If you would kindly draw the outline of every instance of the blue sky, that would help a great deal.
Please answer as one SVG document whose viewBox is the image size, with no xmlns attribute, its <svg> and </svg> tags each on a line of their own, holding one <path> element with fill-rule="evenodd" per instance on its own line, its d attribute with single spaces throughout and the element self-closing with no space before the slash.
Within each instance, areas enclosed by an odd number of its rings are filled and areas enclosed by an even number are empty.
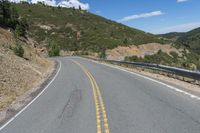
<svg viewBox="0 0 200 133">
<path fill-rule="evenodd" d="M 89 11 L 112 20 L 120 22 L 131 27 L 137 28 L 143 30 L 147 32 L 156 33 L 164 33 L 174 31 L 187 31 L 197 27 L 200 27 L 200 0 L 178 0 L 164 0 L 109 0 L 80 0 L 80 2 L 89 4 Z M 126 17 L 129 16 L 128 19 L 122 19 Z"/>
</svg>

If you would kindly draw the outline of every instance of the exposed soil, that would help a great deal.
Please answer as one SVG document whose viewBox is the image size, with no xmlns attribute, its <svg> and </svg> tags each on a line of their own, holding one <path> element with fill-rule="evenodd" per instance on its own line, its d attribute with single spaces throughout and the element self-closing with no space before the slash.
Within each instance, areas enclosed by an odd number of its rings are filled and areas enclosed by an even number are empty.
<svg viewBox="0 0 200 133">
<path fill-rule="evenodd" d="M 122 46 L 120 46 L 111 50 L 108 50 L 106 51 L 107 59 L 120 60 L 125 60 L 123 59 L 127 56 L 133 56 L 144 57 L 146 55 L 151 55 L 155 54 L 160 50 L 162 50 L 164 52 L 169 54 L 169 53 L 173 51 L 174 52 L 178 53 L 181 57 L 181 52 L 179 51 L 183 51 L 181 49 L 179 50 L 175 48 L 168 44 L 162 45 L 164 44 L 152 43 L 148 43 L 150 44 L 145 44 L 137 46 L 133 45 L 128 47 Z"/>
</svg>

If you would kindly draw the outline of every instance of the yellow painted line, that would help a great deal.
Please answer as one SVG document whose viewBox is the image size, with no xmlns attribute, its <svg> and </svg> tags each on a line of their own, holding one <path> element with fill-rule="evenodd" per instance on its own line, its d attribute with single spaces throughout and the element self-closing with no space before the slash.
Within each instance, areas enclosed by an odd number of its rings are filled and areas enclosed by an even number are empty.
<svg viewBox="0 0 200 133">
<path fill-rule="evenodd" d="M 101 124 L 102 123 L 103 123 L 103 127 L 104 131 L 103 133 L 110 133 L 109 128 L 108 119 L 106 113 L 106 111 L 104 103 L 99 87 L 96 82 L 93 76 L 92 75 L 84 66 L 77 62 L 73 60 L 71 61 L 73 62 L 79 66 L 80 66 L 80 67 L 85 73 L 89 79 L 91 83 L 93 92 L 93 96 L 95 104 L 96 114 L 96 119 L 97 129 L 97 133 L 102 133 Z M 101 116 L 102 113 L 102 118 Z"/>
<path fill-rule="evenodd" d="M 96 86 L 97 94 L 99 97 L 101 108 L 103 116 L 104 129 L 104 133 L 110 133 L 109 129 L 108 118 L 107 117 L 105 108 L 103 99 L 98 85 L 97 84 L 93 76 L 89 73 L 94 82 L 95 86 Z"/>
</svg>

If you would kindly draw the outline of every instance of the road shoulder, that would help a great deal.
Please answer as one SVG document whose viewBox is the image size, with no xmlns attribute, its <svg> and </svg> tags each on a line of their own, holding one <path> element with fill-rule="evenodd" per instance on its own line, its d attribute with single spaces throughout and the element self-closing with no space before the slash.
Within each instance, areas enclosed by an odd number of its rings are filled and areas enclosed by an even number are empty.
<svg viewBox="0 0 200 133">
<path fill-rule="evenodd" d="M 195 96 L 195 97 L 197 96 L 199 100 L 200 94 L 200 86 L 198 85 L 193 84 L 188 82 L 183 81 L 173 78 L 169 77 L 159 74 L 149 72 L 145 71 L 140 71 L 136 69 L 132 68 L 122 67 L 124 66 L 115 65 L 107 63 L 95 61 L 94 60 L 90 60 L 90 61 L 104 65 L 109 66 L 113 68 L 119 69 L 120 70 L 124 70 L 128 72 L 138 74 L 136 75 L 141 75 L 143 77 L 148 77 L 146 78 L 151 79 L 153 80 L 158 82 L 156 83 L 160 83 L 164 85 L 164 84 L 171 87 L 172 88 L 178 91 L 182 90 L 184 92 L 182 93 L 187 93 L 187 95 L 191 95 L 192 97 Z M 90 59 L 85 59 L 88 60 Z"/>
<path fill-rule="evenodd" d="M 43 79 L 32 88 L 31 88 L 26 92 L 22 95 L 21 95 L 14 101 L 8 106 L 2 109 L 1 108 L 0 115 L 0 127 L 3 126 L 6 122 L 12 118 L 19 112 L 24 108 L 41 93 L 44 89 L 54 77 L 55 76 L 59 69 L 58 69 L 60 64 L 56 61 L 54 61 L 52 67 L 49 68 L 45 74 Z"/>
</svg>

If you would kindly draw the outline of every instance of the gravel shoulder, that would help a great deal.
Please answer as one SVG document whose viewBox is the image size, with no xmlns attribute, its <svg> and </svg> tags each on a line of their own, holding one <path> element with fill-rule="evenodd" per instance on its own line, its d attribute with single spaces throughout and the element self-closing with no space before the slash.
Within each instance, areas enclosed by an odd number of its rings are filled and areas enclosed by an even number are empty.
<svg viewBox="0 0 200 133">
<path fill-rule="evenodd" d="M 36 82 L 35 82 L 31 85 L 34 87 L 30 88 L 27 88 L 27 91 L 23 91 L 25 92 L 21 95 L 15 98 L 15 100 L 13 100 L 11 104 L 9 104 L 3 108 L 1 108 L 0 113 L 0 125 L 2 125 L 8 120 L 12 117 L 24 107 L 33 99 L 38 95 L 51 80 L 55 75 L 58 69 L 58 63 L 56 62 L 52 62 L 52 64 L 47 70 L 44 74 L 42 78 L 40 78 L 40 81 Z"/>
</svg>

